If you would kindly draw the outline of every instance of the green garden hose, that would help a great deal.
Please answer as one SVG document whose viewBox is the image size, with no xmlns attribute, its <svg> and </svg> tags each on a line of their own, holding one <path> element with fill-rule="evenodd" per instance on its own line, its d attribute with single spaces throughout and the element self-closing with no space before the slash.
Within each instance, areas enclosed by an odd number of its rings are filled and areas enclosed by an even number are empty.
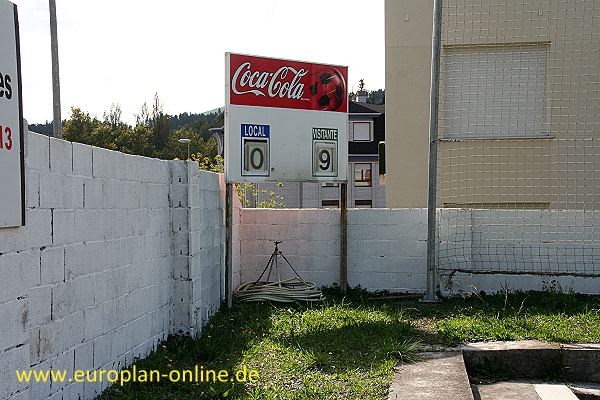
<svg viewBox="0 0 600 400">
<path fill-rule="evenodd" d="M 302 280 L 301 278 L 293 278 L 274 282 L 257 282 L 247 283 L 240 286 L 236 294 L 236 298 L 244 302 L 253 302 L 268 301 L 285 303 L 289 303 L 299 301 L 314 302 L 322 300 L 322 292 L 317 288 L 315 283 Z"/>
</svg>

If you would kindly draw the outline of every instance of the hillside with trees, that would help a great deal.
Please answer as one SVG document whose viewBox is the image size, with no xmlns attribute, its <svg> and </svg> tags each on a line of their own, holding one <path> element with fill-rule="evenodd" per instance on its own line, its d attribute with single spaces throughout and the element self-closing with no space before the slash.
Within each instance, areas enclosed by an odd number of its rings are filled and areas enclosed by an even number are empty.
<svg viewBox="0 0 600 400">
<path fill-rule="evenodd" d="M 195 160 L 212 159 L 217 155 L 217 145 L 215 139 L 211 137 L 210 128 L 223 126 L 223 111 L 218 111 L 202 114 L 183 113 L 176 116 L 170 116 L 164 113 L 163 108 L 157 95 L 150 107 L 144 103 L 139 113 L 135 115 L 135 124 L 131 125 L 124 122 L 122 118 L 122 111 L 119 105 L 113 104 L 109 110 L 105 112 L 102 118 L 98 118 L 77 107 L 72 107 L 70 117 L 63 122 L 63 139 L 132 154 L 164 159 L 185 159 L 187 155 L 187 147 L 177 141 L 181 138 L 190 138 L 190 152 Z M 52 123 L 28 125 L 31 131 L 48 135 L 52 135 Z"/>
</svg>

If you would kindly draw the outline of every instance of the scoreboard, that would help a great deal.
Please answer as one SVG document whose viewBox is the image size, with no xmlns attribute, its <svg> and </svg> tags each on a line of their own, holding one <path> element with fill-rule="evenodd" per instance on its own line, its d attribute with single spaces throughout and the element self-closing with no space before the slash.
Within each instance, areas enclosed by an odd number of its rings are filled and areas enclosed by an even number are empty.
<svg viewBox="0 0 600 400">
<path fill-rule="evenodd" d="M 252 182 L 275 181 L 283 182 L 326 181 L 346 182 L 347 176 L 347 150 L 348 110 L 347 67 L 311 63 L 226 53 L 225 161 L 225 173 L 227 182 Z"/>
</svg>

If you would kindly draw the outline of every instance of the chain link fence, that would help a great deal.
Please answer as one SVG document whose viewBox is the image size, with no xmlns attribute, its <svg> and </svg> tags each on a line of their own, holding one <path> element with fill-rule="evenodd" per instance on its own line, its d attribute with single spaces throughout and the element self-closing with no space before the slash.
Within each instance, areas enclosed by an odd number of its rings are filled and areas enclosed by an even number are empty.
<svg viewBox="0 0 600 400">
<path fill-rule="evenodd" d="M 453 272 L 594 276 L 600 276 L 600 0 L 443 0 L 441 35 L 442 41 L 438 128 L 437 189 L 437 269 L 442 275 Z"/>
</svg>

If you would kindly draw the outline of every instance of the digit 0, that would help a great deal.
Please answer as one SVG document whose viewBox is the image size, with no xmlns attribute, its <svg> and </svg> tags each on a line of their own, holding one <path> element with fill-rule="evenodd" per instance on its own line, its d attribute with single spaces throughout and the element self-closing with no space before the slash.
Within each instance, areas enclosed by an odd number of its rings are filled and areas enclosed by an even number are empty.
<svg viewBox="0 0 600 400">
<path fill-rule="evenodd" d="M 250 156 L 250 160 L 251 166 L 255 169 L 262 169 L 264 161 L 264 155 L 261 149 L 259 148 L 255 148 L 251 151 Z M 255 161 L 255 155 L 258 154 L 259 160 L 258 164 Z"/>
</svg>

